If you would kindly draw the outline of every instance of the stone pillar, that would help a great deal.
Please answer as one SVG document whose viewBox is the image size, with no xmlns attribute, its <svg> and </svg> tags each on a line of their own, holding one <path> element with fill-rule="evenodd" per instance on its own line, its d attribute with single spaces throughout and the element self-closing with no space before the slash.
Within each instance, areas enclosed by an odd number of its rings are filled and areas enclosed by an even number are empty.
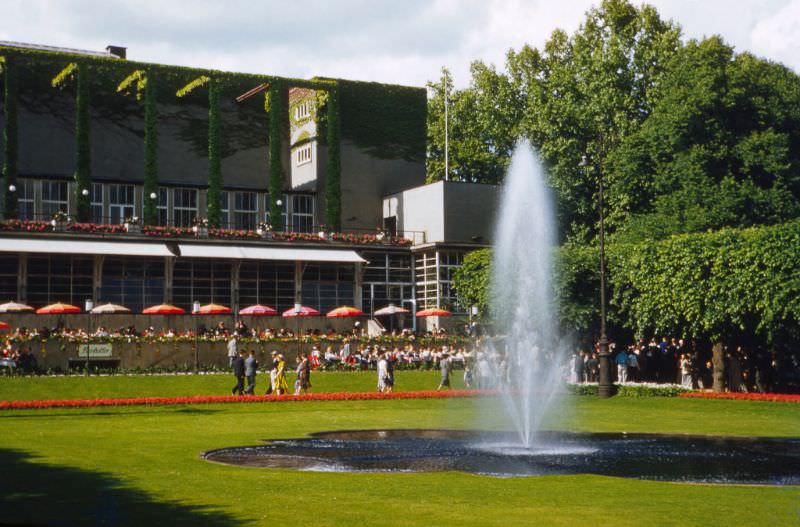
<svg viewBox="0 0 800 527">
<path fill-rule="evenodd" d="M 18 260 L 17 294 L 17 301 L 23 303 L 27 302 L 26 301 L 27 267 L 28 255 L 27 253 L 19 253 Z"/>
<path fill-rule="evenodd" d="M 231 308 L 233 312 L 235 321 L 239 310 L 240 272 L 242 262 L 241 260 L 236 260 L 231 263 Z"/>
<path fill-rule="evenodd" d="M 173 285 L 173 274 L 175 261 L 175 257 L 164 257 L 164 280 L 163 303 L 172 303 Z"/>
<path fill-rule="evenodd" d="M 363 296 L 363 265 L 360 261 L 354 264 L 354 293 L 353 306 L 359 309 L 363 309 L 363 304 L 362 300 Z"/>
<path fill-rule="evenodd" d="M 104 255 L 94 255 L 93 281 L 92 294 L 92 298 L 93 302 L 97 303 L 101 296 L 102 280 L 104 257 Z"/>
<path fill-rule="evenodd" d="M 302 276 L 303 266 L 301 261 L 295 261 L 294 279 L 295 283 L 295 303 L 302 303 Z"/>
</svg>

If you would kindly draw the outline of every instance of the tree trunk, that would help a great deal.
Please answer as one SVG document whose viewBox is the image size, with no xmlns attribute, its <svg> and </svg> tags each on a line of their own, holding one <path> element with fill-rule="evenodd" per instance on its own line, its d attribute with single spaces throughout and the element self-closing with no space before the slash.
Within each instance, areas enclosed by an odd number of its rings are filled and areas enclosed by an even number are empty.
<svg viewBox="0 0 800 527">
<path fill-rule="evenodd" d="M 724 392 L 725 386 L 725 367 L 724 348 L 723 343 L 718 341 L 713 344 L 712 351 L 713 381 L 713 391 L 717 393 Z"/>
</svg>

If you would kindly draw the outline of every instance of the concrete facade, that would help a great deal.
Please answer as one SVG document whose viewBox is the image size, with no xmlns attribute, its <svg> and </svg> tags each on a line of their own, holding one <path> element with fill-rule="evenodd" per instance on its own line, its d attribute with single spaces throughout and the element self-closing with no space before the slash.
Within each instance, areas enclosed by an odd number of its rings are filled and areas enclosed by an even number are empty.
<svg viewBox="0 0 800 527">
<path fill-rule="evenodd" d="M 500 199 L 501 186 L 439 181 L 386 196 L 383 200 L 383 219 L 395 217 L 398 231 L 417 231 L 426 233 L 424 242 L 433 243 L 441 242 L 491 244 L 495 227 L 495 215 Z"/>
</svg>

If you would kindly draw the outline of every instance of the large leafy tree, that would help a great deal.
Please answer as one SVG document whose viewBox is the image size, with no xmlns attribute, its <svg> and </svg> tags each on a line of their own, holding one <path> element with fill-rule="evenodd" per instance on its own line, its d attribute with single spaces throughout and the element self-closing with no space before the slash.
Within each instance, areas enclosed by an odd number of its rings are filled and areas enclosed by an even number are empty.
<svg viewBox="0 0 800 527">
<path fill-rule="evenodd" d="M 519 128 L 525 104 L 507 76 L 497 71 L 494 66 L 488 66 L 480 62 L 474 62 L 471 67 L 471 84 L 464 90 L 454 90 L 449 70 L 443 69 L 439 82 L 427 84 L 431 92 L 428 106 L 428 151 L 427 170 L 429 182 L 445 179 L 445 94 L 448 100 L 449 180 L 488 183 L 502 182 L 514 146 L 519 136 Z"/>
<path fill-rule="evenodd" d="M 609 176 L 610 200 L 618 213 L 615 219 L 628 239 L 643 239 L 724 227 L 778 223 L 800 215 L 800 78 L 785 67 L 744 54 L 735 55 L 732 48 L 716 37 L 697 42 L 690 42 L 673 58 L 659 88 L 658 103 L 640 129 L 626 138 L 612 156 Z"/>
</svg>

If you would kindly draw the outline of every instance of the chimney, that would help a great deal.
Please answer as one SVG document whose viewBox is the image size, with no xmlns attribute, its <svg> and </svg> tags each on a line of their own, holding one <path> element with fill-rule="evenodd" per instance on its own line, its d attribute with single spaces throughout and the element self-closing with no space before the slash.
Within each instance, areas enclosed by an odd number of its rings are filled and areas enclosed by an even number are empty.
<svg viewBox="0 0 800 527">
<path fill-rule="evenodd" d="M 121 59 L 126 59 L 126 52 L 127 48 L 126 47 L 111 45 L 106 46 L 106 51 L 111 55 Z"/>
</svg>

